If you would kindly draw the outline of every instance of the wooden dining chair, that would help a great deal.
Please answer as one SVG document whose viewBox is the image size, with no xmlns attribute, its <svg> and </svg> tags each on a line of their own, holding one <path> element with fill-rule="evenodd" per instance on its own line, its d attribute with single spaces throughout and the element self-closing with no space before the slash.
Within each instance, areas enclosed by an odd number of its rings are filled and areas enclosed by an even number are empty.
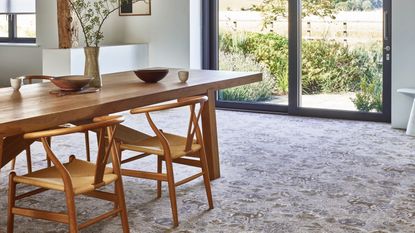
<svg viewBox="0 0 415 233">
<path fill-rule="evenodd" d="M 23 79 L 26 84 L 33 84 L 33 80 L 38 80 L 42 81 L 44 80 L 48 80 L 52 78 L 52 76 L 40 75 L 30 75 L 26 76 L 23 76 L 19 78 Z M 30 145 L 31 144 L 27 145 L 25 149 L 26 153 L 26 159 L 27 169 L 30 174 L 32 172 L 32 168 L 31 149 Z M 85 130 L 84 134 L 86 151 L 86 157 L 87 161 L 90 161 L 90 147 L 89 132 Z M 11 163 L 11 169 L 14 170 L 15 168 L 16 163 L 16 159 L 13 159 Z M 65 128 L 74 126 L 70 124 L 67 124 L 59 126 L 59 128 Z M 46 157 L 47 162 L 47 166 L 50 167 L 51 165 L 51 161 L 47 158 Z M 51 147 L 51 138 L 47 138 L 48 142 Z M 36 140 L 39 141 L 40 143 L 40 140 Z"/>
<path fill-rule="evenodd" d="M 205 188 L 209 205 L 209 209 L 213 209 L 213 203 L 207 162 L 202 134 L 199 123 L 204 104 L 207 100 L 207 97 L 202 96 L 181 99 L 176 103 L 138 108 L 129 111 L 133 114 L 145 113 L 147 119 L 149 124 L 156 136 L 132 143 L 118 142 L 118 145 L 121 151 L 125 150 L 129 150 L 141 153 L 141 154 L 121 161 L 122 164 L 146 157 L 149 155 L 157 155 L 157 172 L 150 172 L 127 169 L 122 169 L 122 175 L 127 176 L 155 180 L 157 180 L 157 197 L 161 198 L 161 182 L 167 182 L 168 186 L 174 226 L 178 226 L 179 223 L 177 209 L 176 192 L 175 187 L 184 184 L 197 178 L 203 176 Z M 165 132 L 157 127 L 149 114 L 153 112 L 182 107 L 190 106 L 190 119 L 186 137 L 176 135 Z M 201 168 L 201 172 L 180 181 L 176 182 L 174 178 L 173 163 L 176 163 Z M 166 173 L 162 173 L 162 162 L 165 161 Z M 197 112 L 197 105 L 201 105 Z"/>
<path fill-rule="evenodd" d="M 12 233 L 14 228 L 14 216 L 17 215 L 46 220 L 55 221 L 69 225 L 69 232 L 74 233 L 80 230 L 107 218 L 120 214 L 124 233 L 129 232 L 127 214 L 120 168 L 119 151 L 114 142 L 114 134 L 116 126 L 125 120 L 120 116 L 107 116 L 94 119 L 93 123 L 78 126 L 71 128 L 64 128 L 24 134 L 24 138 L 29 140 L 40 139 L 48 157 L 52 162 L 54 166 L 46 168 L 18 177 L 14 171 L 10 173 L 9 180 L 9 198 L 7 232 Z M 71 155 L 68 163 L 62 164 L 56 155 L 52 150 L 48 142 L 48 138 L 55 136 L 64 135 L 86 131 L 87 130 L 98 130 L 99 138 L 99 148 L 96 163 L 76 159 L 74 155 Z M 59 213 L 20 207 L 16 207 L 16 201 L 31 196 L 38 194 L 48 190 L 61 191 L 65 193 L 67 209 L 67 213 Z M 110 211 L 106 213 L 78 225 L 75 203 L 75 196 L 84 195 L 113 202 L 115 207 Z M 21 184 L 37 187 L 35 190 L 16 196 L 16 188 L 17 184 Z M 102 187 L 110 184 L 115 182 L 115 193 L 111 193 L 98 190 Z M 112 162 L 112 168 L 107 167 L 108 162 Z"/>
<path fill-rule="evenodd" d="M 49 80 L 53 77 L 52 76 L 42 75 L 26 75 L 28 76 L 24 76 L 20 77 L 22 78 L 24 82 L 28 82 L 24 84 L 33 84 L 33 80 L 37 80 L 41 81 L 45 80 Z"/>
</svg>

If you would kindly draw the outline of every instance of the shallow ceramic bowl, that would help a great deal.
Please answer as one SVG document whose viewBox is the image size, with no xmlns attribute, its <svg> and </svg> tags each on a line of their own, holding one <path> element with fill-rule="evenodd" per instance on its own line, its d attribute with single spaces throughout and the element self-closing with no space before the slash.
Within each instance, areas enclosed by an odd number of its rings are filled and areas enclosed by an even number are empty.
<svg viewBox="0 0 415 233">
<path fill-rule="evenodd" d="M 143 69 L 134 71 L 134 72 L 138 78 L 147 83 L 156 83 L 161 80 L 169 73 L 169 69 L 162 68 L 158 68 L 156 69 Z"/>
<path fill-rule="evenodd" d="M 78 75 L 73 75 L 69 76 L 54 77 L 50 78 L 51 82 L 62 90 L 67 91 L 78 91 L 90 83 L 93 78 L 88 76 Z"/>
</svg>

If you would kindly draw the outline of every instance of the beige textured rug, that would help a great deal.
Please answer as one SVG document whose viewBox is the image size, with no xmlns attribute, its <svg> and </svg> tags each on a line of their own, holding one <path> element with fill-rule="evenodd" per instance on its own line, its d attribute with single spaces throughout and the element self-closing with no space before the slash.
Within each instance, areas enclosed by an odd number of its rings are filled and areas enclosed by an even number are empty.
<svg viewBox="0 0 415 233">
<path fill-rule="evenodd" d="M 128 178 L 124 179 L 131 232 L 373 232 L 415 232 L 415 138 L 407 137 L 403 131 L 391 129 L 389 124 L 309 118 L 224 111 L 218 111 L 218 121 L 222 174 L 222 178 L 212 181 L 215 209 L 208 211 L 202 181 L 198 180 L 178 188 L 178 199 L 180 227 L 171 229 L 170 207 L 165 184 L 162 199 L 155 199 L 155 182 Z M 19 205 L 61 211 L 65 209 L 63 195 L 55 192 L 47 192 L 39 196 L 20 201 Z M 16 217 L 16 232 L 67 232 L 66 226 L 49 222 Z M 84 157 L 83 153 L 82 134 L 63 138 L 54 138 L 53 145 L 65 161 L 70 154 L 75 154 L 80 158 Z M 182 111 L 167 111 L 156 116 L 165 131 L 183 133 L 186 125 Z M 101 210 L 111 208 L 107 203 L 88 198 L 80 197 L 77 201 L 80 220 L 99 214 Z M 0 232 L 4 232 L 6 223 L 5 215 L 7 193 L 6 182 L 8 167 L 1 172 L 0 207 Z M 113 218 L 87 229 L 82 232 L 120 232 L 120 218 Z M 144 117 L 128 116 L 126 124 L 150 132 Z M 37 143 L 33 146 L 34 162 L 36 169 L 45 166 L 43 151 Z M 155 159 L 147 159 L 127 166 L 155 169 Z M 193 172 L 193 168 L 176 166 L 177 177 Z M 25 173 L 24 155 L 18 161 L 18 173 Z"/>
</svg>

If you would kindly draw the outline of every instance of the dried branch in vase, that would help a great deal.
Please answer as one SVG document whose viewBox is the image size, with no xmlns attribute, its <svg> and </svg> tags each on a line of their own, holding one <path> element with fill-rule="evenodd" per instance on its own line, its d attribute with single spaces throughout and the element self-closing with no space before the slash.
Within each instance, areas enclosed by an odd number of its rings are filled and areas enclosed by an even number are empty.
<svg viewBox="0 0 415 233">
<path fill-rule="evenodd" d="M 69 3 L 77 19 L 78 19 L 81 30 L 84 37 L 86 47 L 98 47 L 100 43 L 104 38 L 103 34 L 102 29 L 104 23 L 112 13 L 116 11 L 120 8 L 122 3 L 128 0 L 69 0 Z M 133 3 L 146 0 L 134 0 Z"/>
</svg>

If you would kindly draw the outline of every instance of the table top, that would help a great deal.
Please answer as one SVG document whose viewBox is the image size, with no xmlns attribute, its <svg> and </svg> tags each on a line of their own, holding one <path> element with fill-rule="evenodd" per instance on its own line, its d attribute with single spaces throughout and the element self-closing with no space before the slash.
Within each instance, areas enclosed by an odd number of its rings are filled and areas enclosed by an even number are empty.
<svg viewBox="0 0 415 233">
<path fill-rule="evenodd" d="M 19 91 L 15 91 L 11 88 L 0 88 L 0 136 L 7 136 L 17 135 L 28 132 L 44 129 L 65 123 L 88 119 L 98 116 L 124 111 L 133 108 L 157 103 L 183 97 L 204 94 L 209 90 L 223 89 L 255 82 L 262 80 L 262 74 L 254 72 L 234 72 L 224 71 L 190 70 L 189 80 L 185 83 L 180 83 L 177 74 L 178 70 L 172 68 L 166 78 L 155 84 L 145 83 L 138 79 L 133 72 L 116 73 L 103 76 L 103 86 L 100 92 L 80 95 L 69 95 L 60 97 L 49 94 L 50 91 L 56 89 L 51 83 L 42 83 L 23 86 Z"/>
</svg>

